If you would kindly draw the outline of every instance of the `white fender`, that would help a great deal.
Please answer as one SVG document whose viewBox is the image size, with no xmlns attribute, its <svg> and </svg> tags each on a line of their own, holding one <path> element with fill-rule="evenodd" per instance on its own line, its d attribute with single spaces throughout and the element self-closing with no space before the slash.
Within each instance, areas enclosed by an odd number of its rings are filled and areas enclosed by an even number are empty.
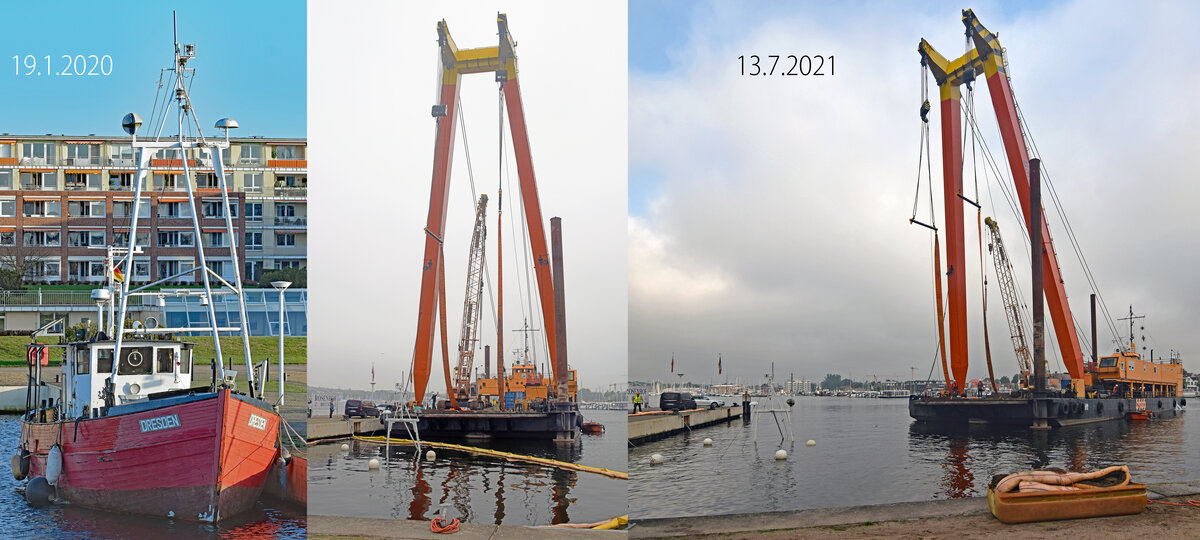
<svg viewBox="0 0 1200 540">
<path fill-rule="evenodd" d="M 63 458 L 61 449 L 59 445 L 55 444 L 51 448 L 48 454 L 46 469 L 46 481 L 51 485 L 56 485 L 57 481 L 61 476 L 63 464 Z"/>
</svg>

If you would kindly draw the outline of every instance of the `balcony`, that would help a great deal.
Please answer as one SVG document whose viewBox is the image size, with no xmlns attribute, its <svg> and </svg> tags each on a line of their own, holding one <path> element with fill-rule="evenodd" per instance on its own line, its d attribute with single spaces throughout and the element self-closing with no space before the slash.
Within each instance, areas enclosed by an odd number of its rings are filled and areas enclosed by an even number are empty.
<svg viewBox="0 0 1200 540">
<path fill-rule="evenodd" d="M 183 159 L 151 159 L 151 167 L 160 168 L 183 168 Z M 189 159 L 188 167 L 199 167 L 201 162 L 199 159 Z"/>
<path fill-rule="evenodd" d="M 69 167 L 82 167 L 97 168 L 101 166 L 101 159 L 97 156 L 95 157 L 70 157 L 64 158 L 63 165 Z"/>
<path fill-rule="evenodd" d="M 263 164 L 263 160 L 260 158 L 244 158 L 246 157 L 238 159 L 237 166 L 242 167 L 261 167 Z"/>
<path fill-rule="evenodd" d="M 18 158 L 14 157 L 0 157 L 0 166 L 7 165 L 18 165 Z"/>
<path fill-rule="evenodd" d="M 271 168 L 307 168 L 307 160 L 301 159 L 272 159 L 267 161 L 267 166 Z"/>
<path fill-rule="evenodd" d="M 307 191 L 307 187 L 277 187 L 274 188 L 274 195 L 277 197 L 306 198 Z"/>
<path fill-rule="evenodd" d="M 57 191 L 58 189 L 57 185 L 26 184 L 20 184 L 19 189 L 26 191 Z"/>
<path fill-rule="evenodd" d="M 302 228 L 306 227 L 307 217 L 276 217 L 273 224 L 277 227 L 297 227 Z"/>
<path fill-rule="evenodd" d="M 90 187 L 85 183 L 77 183 L 69 182 L 65 184 L 65 191 L 85 191 L 89 190 L 100 191 L 101 187 L 100 186 Z"/>
<path fill-rule="evenodd" d="M 107 161 L 107 165 L 110 167 L 127 167 L 131 168 L 136 167 L 137 163 L 135 159 L 131 158 L 109 158 Z"/>
</svg>

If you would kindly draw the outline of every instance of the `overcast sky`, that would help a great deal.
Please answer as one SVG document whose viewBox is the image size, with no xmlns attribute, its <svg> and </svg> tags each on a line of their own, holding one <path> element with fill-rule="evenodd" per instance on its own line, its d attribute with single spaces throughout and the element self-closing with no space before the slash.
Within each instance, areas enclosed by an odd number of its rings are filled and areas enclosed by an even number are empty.
<svg viewBox="0 0 1200 540">
<path fill-rule="evenodd" d="M 948 59 L 963 54 L 964 40 L 959 3 L 891 2 L 804 6 L 791 3 L 636 3 L 630 14 L 629 354 L 631 379 L 670 380 L 669 359 L 692 380 L 761 380 L 775 361 L 777 380 L 790 376 L 819 380 L 828 372 L 860 379 L 925 376 L 932 366 L 937 342 L 930 232 L 907 222 L 912 212 L 919 144 L 920 66 L 916 45 L 924 36 Z M 1144 318 L 1146 343 L 1158 355 L 1180 349 L 1187 369 L 1200 370 L 1200 335 L 1193 330 L 1200 313 L 1195 212 L 1200 196 L 1193 165 L 1200 129 L 1200 109 L 1195 100 L 1200 75 L 1186 66 L 1199 47 L 1186 37 L 1200 7 L 1190 3 L 1062 2 L 1044 6 L 977 1 L 974 12 L 1007 48 L 1013 89 L 1112 316 L 1124 317 L 1130 303 Z M 837 73 L 823 77 L 740 77 L 738 55 L 834 55 Z M 978 245 L 974 211 L 966 213 L 970 377 L 984 376 Z M 979 172 L 984 215 L 998 218 L 1024 293 L 1030 290 L 1027 240 L 998 190 Z M 1050 221 L 1075 319 L 1087 328 L 1089 290 L 1060 221 Z M 990 345 L 998 376 L 1018 372 L 988 258 Z M 981 80 L 976 100 L 981 129 L 1010 184 L 991 102 Z M 943 224 L 937 89 L 930 80 L 934 197 L 938 224 Z M 1101 324 L 1100 352 L 1113 350 L 1112 337 Z M 929 215 L 928 192 L 923 192 L 918 218 Z M 970 160 L 965 173 L 968 196 L 974 192 Z M 725 375 L 717 376 L 717 354 L 723 354 Z"/>
<path fill-rule="evenodd" d="M 563 217 L 563 227 L 569 360 L 579 371 L 582 386 L 599 389 L 626 380 L 627 308 L 626 246 L 627 106 L 627 37 L 623 3 L 436 2 L 414 3 L 375 2 L 351 3 L 309 3 L 311 235 L 310 254 L 310 385 L 369 388 L 373 362 L 379 389 L 389 389 L 409 373 L 414 347 L 426 219 L 430 195 L 435 123 L 429 112 L 437 100 L 439 70 L 436 23 L 443 18 L 460 49 L 497 45 L 496 13 L 506 12 L 517 47 L 519 77 L 547 239 L 550 217 Z M 488 269 L 495 284 L 496 194 L 498 181 L 498 91 L 491 74 L 465 76 L 459 88 L 477 193 L 488 193 Z M 468 250 L 475 209 L 461 128 L 454 158 L 445 243 L 449 340 L 453 362 L 459 335 Z M 506 122 L 504 145 L 513 180 L 505 174 L 504 219 L 506 359 L 523 338 L 517 331 L 527 315 L 532 328 L 541 329 L 540 310 L 522 306 L 530 293 L 515 255 L 528 253 L 522 233 L 515 162 Z M 492 303 L 485 299 L 481 339 L 495 347 Z M 435 353 L 429 389 L 445 395 L 439 351 Z M 545 350 L 540 332 L 535 343 Z M 474 365 L 482 367 L 482 351 Z"/>
</svg>

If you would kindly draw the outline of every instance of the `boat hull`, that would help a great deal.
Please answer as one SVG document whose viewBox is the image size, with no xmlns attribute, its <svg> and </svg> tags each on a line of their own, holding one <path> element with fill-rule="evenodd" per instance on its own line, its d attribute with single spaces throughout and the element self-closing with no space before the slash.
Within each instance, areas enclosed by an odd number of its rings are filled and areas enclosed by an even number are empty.
<svg viewBox="0 0 1200 540">
<path fill-rule="evenodd" d="M 1146 485 L 1137 483 L 1131 483 L 1118 487 L 1032 493 L 998 493 L 990 487 L 987 491 L 989 509 L 998 520 L 1005 523 L 1019 523 L 1136 514 L 1141 513 L 1147 503 Z"/>
<path fill-rule="evenodd" d="M 1166 397 L 1139 398 L 1135 399 L 1107 398 L 1086 399 L 1055 397 L 1046 398 L 993 399 L 916 398 L 909 401 L 909 415 L 918 421 L 943 424 L 965 424 L 978 423 L 1017 426 L 1032 426 L 1041 419 L 1050 427 L 1058 427 L 1123 419 L 1127 413 L 1142 410 L 1150 411 L 1156 416 L 1172 416 L 1185 406 L 1180 398 Z"/>
<path fill-rule="evenodd" d="M 537 412 L 459 411 L 433 411 L 422 413 L 418 418 L 418 429 L 422 438 L 455 438 L 478 437 L 559 440 L 576 440 L 582 420 L 577 410 L 564 410 L 562 411 Z"/>
<path fill-rule="evenodd" d="M 250 509 L 259 496 L 276 451 L 279 419 L 265 403 L 223 391 L 149 401 L 103 417 L 65 422 L 41 423 L 22 422 L 22 446 L 33 453 L 30 477 L 45 476 L 49 448 L 57 442 L 62 445 L 62 474 L 56 485 L 59 498 L 75 504 L 101 510 L 167 517 L 192 521 L 215 522 Z"/>
</svg>

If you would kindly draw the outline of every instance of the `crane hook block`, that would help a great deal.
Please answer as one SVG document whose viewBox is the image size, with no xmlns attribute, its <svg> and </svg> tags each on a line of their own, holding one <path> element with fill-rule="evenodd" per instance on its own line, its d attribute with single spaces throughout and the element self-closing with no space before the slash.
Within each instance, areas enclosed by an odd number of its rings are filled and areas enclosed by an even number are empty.
<svg viewBox="0 0 1200 540">
<path fill-rule="evenodd" d="M 433 106 L 432 107 L 432 115 L 434 118 L 443 117 L 447 115 L 447 104 L 438 104 Z"/>
<path fill-rule="evenodd" d="M 928 114 L 931 109 L 930 101 L 925 100 L 922 105 L 920 109 L 920 114 L 921 118 L 924 123 L 928 123 Z"/>
</svg>

